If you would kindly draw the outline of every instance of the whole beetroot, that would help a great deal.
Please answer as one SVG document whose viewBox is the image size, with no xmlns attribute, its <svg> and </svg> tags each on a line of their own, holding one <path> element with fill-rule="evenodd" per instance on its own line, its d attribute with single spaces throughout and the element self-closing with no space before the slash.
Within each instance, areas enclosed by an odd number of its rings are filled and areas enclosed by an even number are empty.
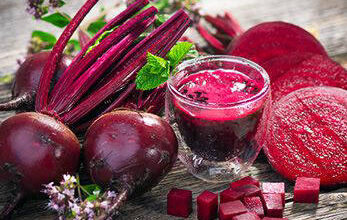
<svg viewBox="0 0 347 220">
<path fill-rule="evenodd" d="M 10 101 L 0 104 L 0 111 L 21 110 L 33 110 L 34 101 L 36 93 L 38 88 L 39 82 L 44 66 L 48 60 L 50 51 L 46 51 L 34 54 L 28 56 L 25 60 L 20 66 L 16 73 L 12 86 L 12 98 Z M 53 80 L 52 79 L 52 84 L 55 84 L 56 82 L 67 67 L 68 59 L 67 57 L 64 57 L 60 63 L 59 62 L 58 68 Z"/>
<path fill-rule="evenodd" d="M 61 180 L 63 174 L 68 173 L 72 174 L 76 172 L 79 164 L 80 146 L 77 138 L 65 125 L 51 117 L 43 114 L 32 112 L 21 113 L 11 117 L 4 121 L 0 126 L 0 178 L 14 183 L 17 188 L 17 195 L 13 202 L 8 204 L 1 214 L 0 218 L 7 216 L 16 204 L 23 196 L 39 192 L 42 188 L 42 184 L 47 184 L 51 182 Z"/>
<path fill-rule="evenodd" d="M 178 143 L 174 132 L 170 125 L 161 118 L 155 115 L 148 113 L 143 113 L 125 110 L 120 110 L 103 115 L 95 121 L 87 131 L 86 138 L 84 145 L 84 153 L 85 163 L 92 178 L 96 183 L 104 187 L 110 187 L 117 190 L 119 194 L 118 202 L 114 204 L 114 210 L 117 210 L 127 197 L 138 195 L 147 191 L 159 183 L 159 182 L 172 168 L 177 158 Z"/>
</svg>

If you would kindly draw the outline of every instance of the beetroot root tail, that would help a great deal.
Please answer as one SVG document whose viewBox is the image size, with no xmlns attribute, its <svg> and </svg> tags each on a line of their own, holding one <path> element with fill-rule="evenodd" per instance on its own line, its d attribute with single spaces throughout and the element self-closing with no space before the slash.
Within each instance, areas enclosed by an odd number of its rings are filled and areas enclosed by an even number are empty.
<svg viewBox="0 0 347 220">
<path fill-rule="evenodd" d="M 14 99 L 8 101 L 3 103 L 0 103 L 0 111 L 9 111 L 23 109 L 26 107 L 30 106 L 34 101 L 33 95 L 26 93 L 25 94 L 14 98 Z"/>
</svg>

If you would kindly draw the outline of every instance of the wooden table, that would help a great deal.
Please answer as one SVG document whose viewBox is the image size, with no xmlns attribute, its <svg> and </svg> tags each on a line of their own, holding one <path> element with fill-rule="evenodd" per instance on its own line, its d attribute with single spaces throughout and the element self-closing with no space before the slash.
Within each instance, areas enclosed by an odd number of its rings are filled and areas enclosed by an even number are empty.
<svg viewBox="0 0 347 220">
<path fill-rule="evenodd" d="M 203 0 L 205 10 L 214 13 L 227 8 L 231 10 L 242 26 L 246 28 L 263 21 L 282 20 L 294 23 L 315 32 L 322 43 L 333 58 L 347 67 L 347 0 L 341 0 L 265 0 L 261 1 L 251 0 L 234 1 L 230 0 Z M 40 22 L 33 21 L 30 16 L 24 13 L 24 0 L 0 0 L 0 75 L 5 73 L 14 72 L 17 68 L 16 59 L 24 57 L 32 29 L 49 30 L 57 33 L 58 30 Z M 292 199 L 293 183 L 287 181 L 271 169 L 264 156 L 260 155 L 250 170 L 244 175 L 252 175 L 263 181 L 284 181 L 286 185 L 286 195 L 285 216 L 291 219 L 329 219 L 334 220 L 347 219 L 347 187 L 321 190 L 319 205 L 312 205 L 294 204 Z M 173 186 L 193 190 L 194 199 L 201 192 L 206 189 L 216 192 L 226 188 L 227 184 L 210 184 L 199 180 L 188 174 L 180 162 L 177 162 L 176 166 L 164 180 L 150 192 L 127 203 L 121 213 L 120 219 L 177 219 L 166 215 L 166 194 Z M 37 199 L 29 199 L 22 208 L 18 209 L 13 218 L 18 219 L 53 219 L 55 214 L 45 209 L 47 200 Z M 0 100 L 4 100 L 10 96 L 8 85 L 0 85 Z M 77 0 L 66 0 L 70 2 L 66 7 L 69 12 L 74 12 L 81 3 Z M 0 204 L 4 204 L 9 194 L 6 187 L 0 186 Z M 12 112 L 0 113 L 1 121 L 13 114 Z M 115 1 L 103 0 L 102 4 L 109 5 Z M 190 219 L 195 219 L 196 214 L 195 209 Z"/>
</svg>

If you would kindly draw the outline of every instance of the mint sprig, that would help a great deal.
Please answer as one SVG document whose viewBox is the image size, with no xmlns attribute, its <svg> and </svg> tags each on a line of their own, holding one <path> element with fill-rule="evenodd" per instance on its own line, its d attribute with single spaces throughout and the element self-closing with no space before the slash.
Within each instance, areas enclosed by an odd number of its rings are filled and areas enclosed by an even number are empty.
<svg viewBox="0 0 347 220">
<path fill-rule="evenodd" d="M 147 62 L 138 73 L 136 79 L 136 83 L 137 89 L 142 90 L 150 90 L 155 88 L 167 81 L 170 75 L 170 73 L 185 57 L 193 46 L 193 44 L 186 42 L 179 42 L 171 49 L 167 56 L 167 60 L 163 58 L 154 55 L 150 53 L 147 54 Z"/>
</svg>

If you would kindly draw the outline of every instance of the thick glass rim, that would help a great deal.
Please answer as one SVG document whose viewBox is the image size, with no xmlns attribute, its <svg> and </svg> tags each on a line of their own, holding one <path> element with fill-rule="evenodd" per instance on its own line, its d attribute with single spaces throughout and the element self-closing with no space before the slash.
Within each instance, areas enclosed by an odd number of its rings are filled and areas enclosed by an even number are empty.
<svg viewBox="0 0 347 220">
<path fill-rule="evenodd" d="M 217 62 L 215 61 L 226 62 L 232 62 L 244 65 L 247 65 L 254 69 L 256 69 L 261 75 L 264 80 L 264 85 L 262 89 L 256 95 L 246 99 L 235 102 L 225 103 L 203 103 L 192 100 L 185 96 L 176 89 L 173 80 L 175 79 L 175 75 L 170 75 L 168 82 L 168 88 L 169 92 L 173 94 L 177 99 L 182 102 L 199 108 L 206 108 L 221 109 L 230 108 L 244 104 L 255 102 L 267 95 L 270 89 L 270 80 L 268 75 L 264 68 L 257 64 L 251 61 L 241 57 L 226 55 L 208 55 L 210 56 L 205 56 L 189 60 L 183 62 L 178 66 L 176 68 L 173 72 L 174 74 L 182 71 L 186 68 L 195 65 L 199 65 L 199 63 L 212 62 L 210 61 Z"/>
</svg>

